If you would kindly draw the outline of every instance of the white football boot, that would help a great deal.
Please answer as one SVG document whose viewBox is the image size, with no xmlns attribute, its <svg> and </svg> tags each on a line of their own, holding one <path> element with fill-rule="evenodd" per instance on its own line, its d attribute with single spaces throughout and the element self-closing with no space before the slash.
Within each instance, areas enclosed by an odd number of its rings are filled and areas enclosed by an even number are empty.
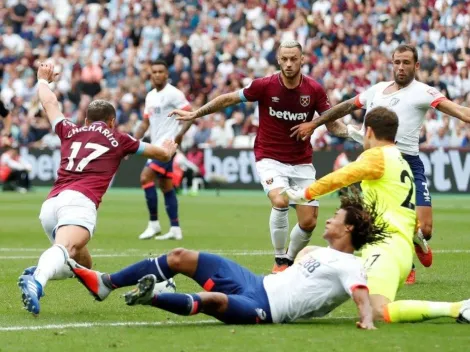
<svg viewBox="0 0 470 352">
<path fill-rule="evenodd" d="M 149 221 L 147 229 L 140 235 L 139 234 L 139 239 L 143 240 L 150 239 L 160 233 L 161 233 L 161 228 L 160 224 L 158 220 L 154 221 Z"/>
<path fill-rule="evenodd" d="M 159 236 L 155 237 L 155 240 L 182 240 L 183 238 L 181 227 L 171 226 L 169 232 L 161 236 Z"/>
<path fill-rule="evenodd" d="M 464 301 L 462 306 L 460 310 L 458 318 L 456 319 L 457 323 L 466 324 L 470 324 L 470 300 L 465 300 L 467 301 Z"/>
</svg>

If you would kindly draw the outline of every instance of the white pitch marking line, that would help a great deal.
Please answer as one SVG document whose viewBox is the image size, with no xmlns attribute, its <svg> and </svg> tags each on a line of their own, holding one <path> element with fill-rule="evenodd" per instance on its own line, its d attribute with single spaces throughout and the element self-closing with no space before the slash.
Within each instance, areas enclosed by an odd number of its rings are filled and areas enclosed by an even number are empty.
<svg viewBox="0 0 470 352">
<path fill-rule="evenodd" d="M 0 327 L 0 332 L 23 331 L 54 330 L 77 328 L 109 327 L 121 327 L 144 326 L 170 326 L 193 325 L 202 325 L 220 323 L 223 327 L 223 324 L 217 320 L 210 319 L 212 320 L 187 321 L 169 322 L 87 322 L 77 323 L 55 324 L 23 326 L 16 326 Z M 332 320 L 350 320 L 358 318 L 356 317 L 343 317 L 329 317 L 313 319 L 311 321 Z"/>
</svg>

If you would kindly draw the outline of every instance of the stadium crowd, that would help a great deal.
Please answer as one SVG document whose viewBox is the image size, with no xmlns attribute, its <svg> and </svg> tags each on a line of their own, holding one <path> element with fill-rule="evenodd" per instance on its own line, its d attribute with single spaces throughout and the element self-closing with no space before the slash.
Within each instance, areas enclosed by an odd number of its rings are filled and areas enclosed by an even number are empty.
<svg viewBox="0 0 470 352">
<path fill-rule="evenodd" d="M 60 143 L 43 114 L 37 100 L 35 70 L 39 62 L 51 57 L 60 75 L 54 89 L 62 105 L 64 116 L 83 124 L 86 107 L 91 99 L 102 98 L 113 102 L 118 112 L 119 130 L 134 133 L 142 119 L 145 95 L 151 89 L 148 68 L 150 62 L 158 58 L 166 60 L 170 68 L 170 82 L 186 94 L 194 109 L 220 94 L 242 88 L 255 78 L 276 72 L 276 48 L 283 39 L 296 39 L 304 46 L 305 58 L 303 73 L 314 78 L 324 86 L 333 105 L 352 97 L 378 81 L 391 80 L 390 56 L 395 47 L 404 42 L 415 44 L 419 49 L 421 65 L 418 79 L 438 88 L 457 103 L 470 106 L 470 2 L 451 0 L 248 0 L 244 2 L 233 0 L 117 0 L 106 1 L 63 0 L 0 0 L 0 97 L 12 115 L 12 136 L 20 145 L 41 148 L 57 148 Z M 258 127 L 257 107 L 249 102 L 199 120 L 185 136 L 183 147 L 237 147 L 250 146 Z M 428 111 L 421 139 L 422 146 L 441 147 L 465 147 L 470 145 L 470 128 L 435 111 Z M 355 142 L 340 140 L 319 128 L 312 137 L 314 148 L 321 149 L 343 146 L 347 149 L 356 148 Z M 360 124 L 364 116 L 359 112 L 343 119 L 347 123 Z"/>
</svg>

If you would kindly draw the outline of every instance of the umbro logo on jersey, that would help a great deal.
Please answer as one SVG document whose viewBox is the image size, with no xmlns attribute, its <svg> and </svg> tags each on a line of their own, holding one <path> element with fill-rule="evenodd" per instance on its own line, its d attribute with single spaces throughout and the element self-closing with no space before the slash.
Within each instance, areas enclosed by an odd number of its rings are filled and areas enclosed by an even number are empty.
<svg viewBox="0 0 470 352">
<path fill-rule="evenodd" d="M 398 104 L 400 100 L 398 98 L 394 98 L 390 101 L 389 106 L 390 107 L 392 107 Z"/>
<path fill-rule="evenodd" d="M 272 97 L 272 102 L 277 103 L 281 100 L 280 99 L 279 97 Z"/>
</svg>

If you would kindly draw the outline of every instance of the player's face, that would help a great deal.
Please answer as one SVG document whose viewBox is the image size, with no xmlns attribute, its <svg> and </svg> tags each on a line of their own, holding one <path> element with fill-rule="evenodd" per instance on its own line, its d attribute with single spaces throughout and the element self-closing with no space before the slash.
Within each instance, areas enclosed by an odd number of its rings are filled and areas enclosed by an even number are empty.
<svg viewBox="0 0 470 352">
<path fill-rule="evenodd" d="M 350 236 L 350 226 L 345 224 L 345 220 L 347 212 L 343 209 L 339 209 L 332 218 L 328 219 L 326 223 L 325 230 L 324 235 L 323 233 L 323 238 L 330 243 L 335 240 L 339 239 L 345 236 Z"/>
<path fill-rule="evenodd" d="M 278 63 L 280 67 L 282 74 L 287 78 L 293 78 L 299 75 L 301 67 L 303 63 L 304 57 L 301 52 L 298 48 L 280 48 L 278 54 Z"/>
<path fill-rule="evenodd" d="M 151 68 L 151 80 L 154 87 L 160 87 L 166 84 L 166 82 L 168 78 L 168 72 L 165 66 L 163 65 L 153 65 Z"/>
<path fill-rule="evenodd" d="M 396 52 L 392 58 L 393 64 L 394 81 L 400 86 L 407 86 L 415 77 L 416 71 L 419 67 L 419 63 L 414 61 L 413 53 L 411 51 L 407 51 L 403 52 Z"/>
</svg>

